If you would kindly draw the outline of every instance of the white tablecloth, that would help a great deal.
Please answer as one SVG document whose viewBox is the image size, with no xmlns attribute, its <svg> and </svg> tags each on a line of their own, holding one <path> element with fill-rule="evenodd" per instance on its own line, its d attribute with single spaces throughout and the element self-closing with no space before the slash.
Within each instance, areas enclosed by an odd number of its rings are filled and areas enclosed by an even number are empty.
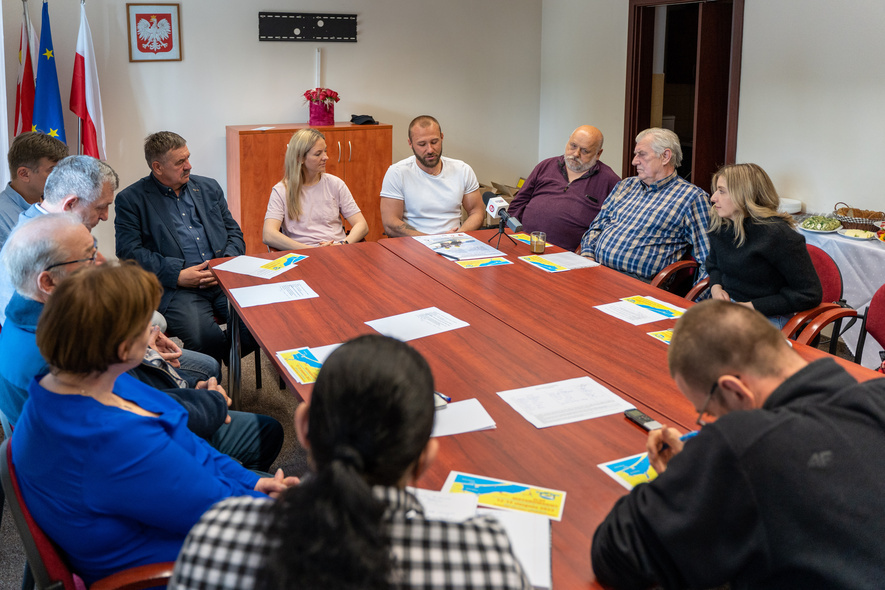
<svg viewBox="0 0 885 590">
<path fill-rule="evenodd" d="M 841 271 L 843 283 L 843 297 L 850 306 L 863 313 L 870 302 L 875 291 L 885 283 L 885 243 L 878 240 L 855 240 L 841 236 L 836 233 L 816 233 L 801 231 L 807 242 L 820 248 L 831 256 Z M 862 365 L 869 368 L 876 368 L 880 365 L 879 351 L 885 349 L 885 343 L 878 343 L 868 334 L 864 346 Z M 851 351 L 855 351 L 860 329 L 860 319 L 855 325 L 842 336 Z"/>
</svg>

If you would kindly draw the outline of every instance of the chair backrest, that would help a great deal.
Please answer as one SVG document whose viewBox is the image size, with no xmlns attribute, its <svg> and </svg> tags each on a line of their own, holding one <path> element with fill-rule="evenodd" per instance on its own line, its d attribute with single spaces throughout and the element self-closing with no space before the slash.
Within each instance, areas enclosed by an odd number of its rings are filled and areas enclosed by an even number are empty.
<svg viewBox="0 0 885 590">
<path fill-rule="evenodd" d="M 75 590 L 85 587 L 78 577 L 75 583 L 75 577 L 55 544 L 50 540 L 35 522 L 23 501 L 12 461 L 11 439 L 5 439 L 0 448 L 0 477 L 5 494 L 9 501 L 10 509 L 25 550 L 26 558 L 35 580 L 36 587 L 41 590 Z"/>
<path fill-rule="evenodd" d="M 833 260 L 825 251 L 811 244 L 807 244 L 807 249 L 822 286 L 823 295 L 822 302 L 827 303 L 837 303 L 842 300 L 843 284 L 841 272 L 836 264 Z"/>
<path fill-rule="evenodd" d="M 881 345 L 885 347 L 885 284 L 877 290 L 873 296 L 866 312 L 865 329 Z"/>
</svg>

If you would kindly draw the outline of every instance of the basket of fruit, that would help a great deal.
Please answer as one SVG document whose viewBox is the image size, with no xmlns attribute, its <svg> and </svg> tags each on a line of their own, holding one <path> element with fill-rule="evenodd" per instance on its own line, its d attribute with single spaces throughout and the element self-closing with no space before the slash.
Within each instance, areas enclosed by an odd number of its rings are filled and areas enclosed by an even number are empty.
<svg viewBox="0 0 885 590">
<path fill-rule="evenodd" d="M 853 208 L 844 203 L 840 202 L 835 205 L 834 210 L 834 216 L 839 219 L 844 229 L 856 229 L 870 231 L 878 231 L 877 223 L 882 222 L 885 218 L 885 212 Z"/>
</svg>

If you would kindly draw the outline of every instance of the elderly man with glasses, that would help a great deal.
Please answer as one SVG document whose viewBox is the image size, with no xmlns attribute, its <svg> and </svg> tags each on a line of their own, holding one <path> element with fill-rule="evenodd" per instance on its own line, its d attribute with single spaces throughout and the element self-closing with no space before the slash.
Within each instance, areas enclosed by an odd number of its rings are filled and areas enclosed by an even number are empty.
<svg viewBox="0 0 885 590">
<path fill-rule="evenodd" d="M 641 484 L 619 500 L 595 534 L 590 556 L 598 581 L 613 588 L 709 588 L 729 584 L 731 588 L 881 588 L 885 565 L 885 526 L 881 498 L 885 493 L 885 378 L 859 383 L 830 357 L 807 363 L 793 350 L 779 331 L 757 312 L 730 302 L 715 300 L 692 306 L 677 323 L 669 351 L 670 372 L 679 388 L 699 412 L 700 434 L 684 442 L 676 429 L 664 427 L 650 433 L 647 445 L 650 460 L 660 475 L 651 483 Z"/>
</svg>

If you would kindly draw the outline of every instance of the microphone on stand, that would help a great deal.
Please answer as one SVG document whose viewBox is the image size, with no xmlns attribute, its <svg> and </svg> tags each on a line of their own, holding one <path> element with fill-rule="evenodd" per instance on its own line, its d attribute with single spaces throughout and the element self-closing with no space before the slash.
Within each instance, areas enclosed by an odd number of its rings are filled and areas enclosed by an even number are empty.
<svg viewBox="0 0 885 590">
<path fill-rule="evenodd" d="M 520 232 L 524 229 L 522 223 L 516 218 L 512 216 L 507 212 L 508 204 L 505 199 L 490 191 L 483 194 L 482 197 L 486 212 L 493 218 L 499 218 L 509 227 L 515 232 Z"/>
</svg>

